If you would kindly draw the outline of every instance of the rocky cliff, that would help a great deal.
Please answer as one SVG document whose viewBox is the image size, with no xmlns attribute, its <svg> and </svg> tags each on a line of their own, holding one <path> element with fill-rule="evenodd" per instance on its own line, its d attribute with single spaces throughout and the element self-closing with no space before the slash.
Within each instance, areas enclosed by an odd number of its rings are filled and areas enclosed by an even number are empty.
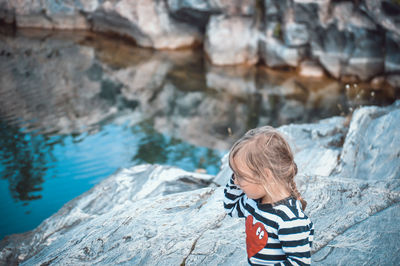
<svg viewBox="0 0 400 266">
<path fill-rule="evenodd" d="M 127 265 L 246 265 L 244 221 L 226 216 L 223 207 L 223 186 L 231 173 L 224 156 L 221 171 L 216 177 L 186 172 L 179 169 L 164 166 L 142 165 L 121 171 L 106 179 L 89 191 L 68 203 L 34 230 L 26 233 L 6 237 L 0 244 L 0 264 L 5 265 L 52 265 L 122 264 Z M 399 249 L 400 227 L 400 140 L 399 136 L 400 102 L 383 108 L 367 107 L 356 110 L 350 122 L 337 116 L 314 124 L 290 125 L 279 128 L 291 142 L 300 171 L 296 179 L 299 188 L 308 203 L 307 212 L 315 223 L 316 233 L 313 248 L 313 262 L 317 265 L 395 265 L 400 259 L 399 254 L 394 251 Z"/>
<path fill-rule="evenodd" d="M 169 0 L 142 0 L 138 1 L 118 0 L 107 1 L 93 0 L 60 1 L 46 0 L 22 0 L 14 1 L 0 0 L 0 20 L 14 24 L 18 27 L 34 27 L 56 29 L 88 29 L 96 31 L 117 33 L 134 39 L 138 45 L 158 49 L 174 49 L 202 44 L 209 59 L 214 65 L 253 64 L 260 62 L 270 67 L 296 67 L 303 76 L 320 76 L 326 73 L 336 78 L 349 81 L 366 80 L 385 75 L 388 82 L 400 88 L 398 75 L 400 71 L 400 23 L 398 19 L 400 15 L 400 1 L 390 0 L 332 1 L 328 0 L 269 0 L 251 1 L 247 0 L 221 1 L 209 0 L 205 1 L 187 0 L 183 1 Z"/>
</svg>

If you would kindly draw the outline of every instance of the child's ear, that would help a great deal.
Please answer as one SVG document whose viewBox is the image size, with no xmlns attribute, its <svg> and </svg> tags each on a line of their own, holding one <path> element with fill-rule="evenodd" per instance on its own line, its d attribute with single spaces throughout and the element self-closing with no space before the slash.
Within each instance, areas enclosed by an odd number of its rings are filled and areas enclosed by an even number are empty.
<svg viewBox="0 0 400 266">
<path fill-rule="evenodd" d="M 266 177 L 268 182 L 272 182 L 274 179 L 275 181 L 275 179 L 272 172 L 269 168 L 264 168 L 265 174 L 266 172 Z"/>
</svg>

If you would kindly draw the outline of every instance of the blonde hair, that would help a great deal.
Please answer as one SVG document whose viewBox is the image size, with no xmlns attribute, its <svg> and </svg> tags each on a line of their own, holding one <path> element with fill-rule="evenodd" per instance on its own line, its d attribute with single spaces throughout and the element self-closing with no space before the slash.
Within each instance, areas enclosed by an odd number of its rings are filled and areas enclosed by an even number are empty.
<svg viewBox="0 0 400 266">
<path fill-rule="evenodd" d="M 267 180 L 267 174 L 269 179 L 283 187 L 295 198 L 300 200 L 303 210 L 305 210 L 307 203 L 301 196 L 297 188 L 294 178 L 297 173 L 297 166 L 294 160 L 293 154 L 289 145 L 281 133 L 272 127 L 267 126 L 250 130 L 241 138 L 235 142 L 230 151 L 229 158 L 229 164 L 234 173 L 243 176 L 243 171 L 236 166 L 235 159 L 240 152 L 240 157 L 252 173 L 251 181 L 261 184 L 269 196 L 273 195 L 270 190 Z"/>
</svg>

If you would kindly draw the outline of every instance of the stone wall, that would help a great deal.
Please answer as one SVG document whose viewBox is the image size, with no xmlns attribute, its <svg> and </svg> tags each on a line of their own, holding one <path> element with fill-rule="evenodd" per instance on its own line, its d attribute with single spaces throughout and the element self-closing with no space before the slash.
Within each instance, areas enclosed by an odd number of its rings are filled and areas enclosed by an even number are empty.
<svg viewBox="0 0 400 266">
<path fill-rule="evenodd" d="M 209 0 L 205 1 L 187 0 L 183 1 L 171 0 L 140 0 L 136 1 L 120 0 L 107 1 L 93 0 L 62 1 L 46 0 L 22 0 L 14 1 L 0 0 L 0 20 L 9 23 L 13 23 L 18 27 L 33 27 L 57 29 L 83 29 L 120 34 L 134 39 L 139 46 L 161 49 L 176 49 L 204 44 L 204 51 L 212 63 L 217 65 L 252 64 L 262 63 L 270 67 L 287 67 L 298 68 L 302 75 L 311 76 L 326 74 L 345 81 L 369 80 L 383 75 L 395 87 L 399 87 L 400 59 L 400 23 L 397 19 L 400 15 L 400 5 L 398 1 L 388 0 L 335 1 L 325 0 L 263 0 L 255 1 L 245 0 L 223 1 Z"/>
</svg>

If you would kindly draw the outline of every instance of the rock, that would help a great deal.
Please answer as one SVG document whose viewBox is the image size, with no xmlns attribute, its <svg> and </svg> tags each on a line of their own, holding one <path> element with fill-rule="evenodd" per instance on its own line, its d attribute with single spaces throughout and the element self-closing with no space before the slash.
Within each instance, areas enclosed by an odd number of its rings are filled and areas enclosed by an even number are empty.
<svg viewBox="0 0 400 266">
<path fill-rule="evenodd" d="M 400 210 L 398 203 L 381 211 L 358 224 L 356 224 L 345 232 L 337 237 L 313 256 L 313 262 L 318 265 L 354 265 L 356 261 L 360 263 L 375 265 L 396 265 L 399 256 L 393 253 L 389 255 L 389 251 L 398 246 L 397 242 L 400 236 L 398 226 L 400 222 L 398 213 Z M 386 254 L 389 256 L 384 256 L 380 255 L 376 256 L 376 254 Z"/>
<path fill-rule="evenodd" d="M 13 24 L 15 21 L 15 11 L 11 11 L 11 9 L 8 1 L 2 0 L 4 1 L 0 1 L 0 22 L 8 24 Z"/>
<path fill-rule="evenodd" d="M 221 167 L 219 172 L 216 176 L 214 180 L 214 184 L 215 183 L 222 187 L 226 185 L 227 181 L 227 180 L 233 173 L 230 167 L 229 166 L 229 151 L 228 153 L 224 155 L 221 159 Z"/>
<path fill-rule="evenodd" d="M 370 83 L 372 89 L 377 90 L 378 90 L 384 87 L 386 82 L 386 78 L 383 76 L 378 76 L 374 78 L 373 78 Z M 350 81 L 349 83 L 351 83 Z"/>
<path fill-rule="evenodd" d="M 174 18 L 181 21 L 189 23 L 196 26 L 204 32 L 210 16 L 215 12 L 221 12 L 218 10 L 214 9 L 209 1 L 188 1 L 168 0 L 168 8 Z"/>
<path fill-rule="evenodd" d="M 384 69 L 383 52 L 382 48 L 383 44 L 383 38 L 375 32 L 361 29 L 354 30 L 354 32 L 341 31 L 334 26 L 330 25 L 326 30 L 322 29 L 313 37 L 312 46 L 312 53 L 329 73 L 337 79 L 343 75 L 356 75 L 362 80 L 367 80 L 376 75 L 382 73 Z M 358 46 L 354 46 L 353 40 L 356 40 L 359 44 Z M 317 35 L 324 36 L 323 38 L 317 37 Z"/>
<path fill-rule="evenodd" d="M 357 43 L 348 61 L 346 68 L 343 70 L 346 75 L 354 75 L 359 77 L 362 81 L 368 80 L 376 75 L 381 74 L 384 70 L 384 52 L 382 47 L 384 46 L 384 39 L 380 35 L 375 32 L 363 31 L 360 30 L 355 33 L 354 36 Z"/>
<path fill-rule="evenodd" d="M 33 27 L 55 29 L 92 29 L 98 31 L 113 32 L 133 38 L 139 46 L 152 47 L 158 49 L 173 49 L 184 47 L 194 46 L 202 42 L 202 35 L 195 27 L 188 24 L 177 21 L 170 16 L 165 2 L 156 0 L 144 0 L 132 2 L 124 0 L 112 1 L 85 0 L 79 1 L 44 1 L 34 0 L 28 3 L 24 3 L 27 1 L 15 1 L 4 3 L 0 2 L 0 19 L 10 21 L 12 17 L 18 27 Z"/>
<path fill-rule="evenodd" d="M 289 32 L 283 32 L 286 23 L 290 24 L 297 23 L 293 21 L 291 2 L 287 0 L 278 1 L 276 0 L 264 0 L 264 9 L 263 20 L 261 26 L 261 30 L 265 32 L 268 38 L 273 37 L 283 40 L 283 33 L 291 33 Z"/>
<path fill-rule="evenodd" d="M 320 65 L 313 61 L 307 61 L 309 60 L 305 61 L 302 62 L 301 61 L 299 74 L 302 76 L 307 77 L 311 77 L 320 78 L 324 76 L 324 71 L 322 67 Z"/>
<path fill-rule="evenodd" d="M 332 2 L 326 1 L 323 3 L 315 1 L 295 1 L 293 7 L 294 13 L 293 20 L 307 27 L 309 35 L 309 42 L 311 46 L 310 52 L 313 58 L 317 58 L 322 66 L 334 77 L 338 79 L 351 75 L 357 76 L 360 80 L 365 81 L 384 72 L 384 61 L 385 53 L 384 49 L 385 39 L 385 33 L 378 28 L 374 20 L 369 17 L 357 6 L 353 3 L 348 1 L 344 2 Z"/>
<path fill-rule="evenodd" d="M 181 207 L 167 203 L 172 201 L 167 200 L 163 203 L 165 207 L 164 212 L 169 213 L 172 217 L 166 217 L 158 221 L 149 221 L 147 225 L 145 215 L 136 211 L 135 202 L 140 206 L 139 200 L 154 195 L 165 195 L 178 192 L 182 189 L 203 187 L 209 184 L 211 176 L 202 174 L 190 173 L 177 168 L 147 165 L 142 165 L 129 169 L 125 169 L 105 180 L 86 193 L 68 203 L 49 219 L 45 220 L 40 226 L 30 233 L 26 234 L 23 240 L 17 239 L 20 253 L 2 245 L 4 243 L 10 244 L 13 240 L 6 237 L 0 246 L 1 251 L 0 264 L 2 265 L 28 259 L 34 255 L 43 252 L 46 246 L 59 247 L 63 246 L 72 252 L 74 264 L 92 261 L 108 249 L 112 250 L 116 247 L 118 251 L 114 260 L 124 261 L 129 257 L 135 261 L 135 254 L 129 255 L 124 248 L 118 248 L 122 243 L 122 246 L 134 243 L 139 239 L 153 238 L 162 227 L 167 231 L 171 228 L 163 224 L 163 219 L 174 225 L 178 220 L 171 218 L 180 210 L 191 212 L 193 206 L 195 211 L 197 207 L 190 204 L 203 199 L 207 199 L 210 195 L 211 188 L 198 192 L 202 195 L 198 198 L 192 195 L 191 199 L 187 198 L 181 202 Z M 132 208 L 129 215 L 123 213 L 123 223 L 119 227 L 132 226 L 142 231 L 137 235 L 132 229 L 120 230 L 112 225 L 124 208 L 130 204 Z M 99 229 L 107 227 L 111 229 L 108 233 L 100 234 Z M 72 232 L 76 236 L 68 240 L 62 236 Z M 91 238 L 92 244 L 87 243 L 80 238 L 84 236 Z M 59 250 L 48 261 L 60 256 Z M 106 219 L 99 223 L 95 222 L 100 216 Z M 148 207 L 151 209 L 154 202 L 150 200 Z M 38 243 L 33 248 L 31 240 Z M 138 221 L 142 226 L 136 227 L 139 225 L 131 221 Z M 160 226 L 148 226 L 155 222 Z M 100 261 L 107 260 L 107 256 L 99 259 Z M 193 227 L 187 226 L 186 230 L 190 231 Z M 58 260 L 63 265 L 67 261 Z M 198 236 L 196 234 L 192 234 L 193 239 Z M 68 247 L 71 243 L 76 248 Z M 191 242 L 186 248 L 190 250 Z M 164 251 L 168 253 L 168 249 L 164 247 Z M 79 226 L 82 230 L 75 231 Z M 209 222 L 204 222 L 200 227 Z M 144 251 L 143 256 L 148 253 Z M 178 252 L 187 252 L 183 250 Z"/>
<path fill-rule="evenodd" d="M 272 38 L 265 37 L 261 42 L 261 56 L 266 65 L 270 67 L 282 67 L 289 66 L 296 67 L 299 63 L 303 57 L 303 52 L 301 48 L 291 48 L 286 46 L 279 40 L 275 38 L 271 37 Z"/>
<path fill-rule="evenodd" d="M 168 0 L 168 5 L 171 11 L 174 12 L 184 9 L 195 11 L 209 12 L 211 14 L 220 13 L 225 14 L 231 16 L 243 15 L 244 16 L 252 16 L 255 12 L 255 5 L 254 1 L 246 0 L 221 0 L 217 1 L 209 0 L 205 1 L 191 0 L 180 1 L 176 0 Z"/>
<path fill-rule="evenodd" d="M 290 23 L 286 23 L 284 27 L 283 34 L 284 39 L 285 41 L 285 45 L 293 47 L 294 46 L 301 46 L 307 44 L 309 41 L 309 33 L 306 25 L 304 24 L 292 22 Z"/>
<path fill-rule="evenodd" d="M 361 231 L 353 235 L 353 240 L 350 235 L 346 235 L 348 230 L 378 214 L 382 211 L 393 206 L 399 202 L 400 193 L 389 189 L 385 189 L 386 182 L 363 182 L 353 179 L 347 179 L 343 177 L 331 176 L 329 177 L 307 177 L 303 179 L 297 178 L 298 187 L 302 194 L 308 202 L 308 214 L 313 219 L 316 230 L 315 239 L 313 245 L 313 252 L 323 266 L 325 260 L 332 260 L 336 257 L 324 253 L 324 261 L 319 253 L 322 248 L 327 247 L 340 236 L 347 236 L 347 243 L 350 245 L 356 241 L 361 234 L 365 236 L 365 232 Z M 386 252 L 378 254 L 367 246 L 360 245 L 356 248 L 366 253 L 364 257 L 359 259 L 359 261 L 368 261 L 373 253 L 381 260 L 386 260 L 386 257 L 400 257 L 387 250 Z M 368 234 L 363 241 L 374 242 L 377 236 L 379 240 L 382 235 L 375 234 Z M 392 248 L 397 248 L 397 243 Z"/>
<path fill-rule="evenodd" d="M 387 82 L 393 87 L 397 89 L 399 89 L 400 87 L 400 75 L 392 74 L 394 75 L 389 75 L 387 78 Z"/>
<path fill-rule="evenodd" d="M 384 60 L 385 73 L 399 73 L 400 71 L 400 37 L 396 41 L 394 34 L 386 33 L 385 46 L 385 56 Z"/>
<path fill-rule="evenodd" d="M 71 263 L 77 265 L 114 263 L 152 265 L 156 264 L 225 265 L 246 265 L 244 220 L 227 217 L 223 208 L 223 187 L 211 187 L 178 193 L 181 188 L 171 181 L 181 183 L 188 178 L 201 186 L 203 181 L 210 182 L 212 177 L 182 171 L 175 168 L 143 165 L 118 173 L 103 181 L 88 192 L 66 204 L 62 209 L 31 232 L 7 237 L 0 242 L 0 264 L 36 265 L 53 263 L 62 265 Z M 280 128 L 295 143 L 296 161 L 301 167 L 311 164 L 306 171 L 296 177 L 298 187 L 308 204 L 306 211 L 315 224 L 315 239 L 313 245 L 313 262 L 317 265 L 328 265 L 337 260 L 339 255 L 342 262 L 372 262 L 381 263 L 399 261 L 400 255 L 392 251 L 398 249 L 398 211 L 400 199 L 400 180 L 398 173 L 393 177 L 391 169 L 398 168 L 399 146 L 391 134 L 398 132 L 398 126 L 391 123 L 386 132 L 392 139 L 387 138 L 380 134 L 374 144 L 379 147 L 386 145 L 385 157 L 390 161 L 380 161 L 384 156 L 375 156 L 373 150 L 371 158 L 367 159 L 354 153 L 355 144 L 360 149 L 367 149 L 362 139 L 358 146 L 354 141 L 360 141 L 359 135 L 363 133 L 368 141 L 375 131 L 368 133 L 367 129 L 385 125 L 384 121 L 398 120 L 400 101 L 393 105 L 385 108 L 370 107 L 361 109 L 355 113 L 348 132 L 341 125 L 344 118 L 333 118 L 309 125 L 288 126 Z M 340 165 L 335 167 L 335 156 L 319 157 L 330 150 L 340 151 L 341 156 Z M 222 170 L 214 181 L 224 185 L 231 172 Z M 371 171 L 359 176 L 360 170 L 378 164 Z M 304 157 L 305 152 L 313 153 L 318 158 Z M 345 174 L 354 170 L 357 165 L 355 175 Z M 344 135 L 346 140 L 342 148 L 341 141 Z M 223 169 L 228 167 L 225 156 Z M 388 173 L 380 170 L 388 166 Z M 171 184 L 174 189 L 167 189 Z"/>
<path fill-rule="evenodd" d="M 173 17 L 177 19 L 198 27 L 204 32 L 209 19 L 211 15 L 218 14 L 225 14 L 231 16 L 253 16 L 255 12 L 255 2 L 247 0 L 243 1 L 242 0 L 226 1 L 227 0 L 219 1 L 210 1 L 187 0 L 183 1 L 177 0 L 168 0 L 168 8 Z"/>
<path fill-rule="evenodd" d="M 212 9 L 222 10 L 221 11 L 222 13 L 231 16 L 241 15 L 242 16 L 251 16 L 255 14 L 256 10 L 256 5 L 254 1 L 250 0 L 219 0 L 217 1 L 211 0 L 210 3 Z"/>
<path fill-rule="evenodd" d="M 17 27 L 21 27 L 59 29 L 89 29 L 90 26 L 82 12 L 92 12 L 98 5 L 98 0 L 90 0 L 74 1 L 70 0 L 66 1 L 48 1 L 50 2 L 35 0 L 27 2 L 25 1 L 7 1 L 8 5 L 6 7 L 8 13 L 13 13 L 15 21 Z"/>
<path fill-rule="evenodd" d="M 217 65 L 224 65 L 243 64 L 252 65 L 258 62 L 257 48 L 258 40 L 258 33 L 255 27 L 253 19 L 239 16 L 228 17 L 224 15 L 216 15 L 211 17 L 207 27 L 204 48 L 211 62 Z"/>
<path fill-rule="evenodd" d="M 297 47 L 299 46 L 303 46 L 308 43 L 309 35 L 305 24 L 294 21 L 294 13 L 291 1 L 264 0 L 265 11 L 262 29 L 260 35 L 260 51 L 261 57 L 266 65 L 270 67 L 286 67 L 288 66 L 297 67 L 300 61 L 303 57 L 306 51 L 306 47 Z"/>
<path fill-rule="evenodd" d="M 283 20 L 279 20 L 284 17 L 285 13 L 291 6 L 291 1 L 289 0 L 264 0 L 264 16 L 270 18 L 273 22 L 281 21 Z M 268 23 L 268 21 L 265 22 Z"/>
<path fill-rule="evenodd" d="M 142 0 L 138 1 L 120 0 L 105 1 L 91 0 L 43 1 L 39 0 L 25 1 L 21 0 L 15 1 L 0 0 L 0 20 L 21 27 L 36 27 L 54 29 L 90 29 L 96 31 L 116 33 L 134 39 L 139 46 L 161 49 L 174 49 L 197 46 L 202 43 L 206 53 L 213 64 L 218 65 L 246 64 L 253 65 L 257 63 L 260 56 L 268 67 L 299 67 L 302 58 L 308 58 L 319 63 L 334 78 L 342 80 L 351 75 L 362 81 L 368 81 L 378 75 L 384 75 L 398 72 L 400 68 L 399 50 L 400 44 L 400 34 L 398 16 L 400 12 L 399 2 L 383 0 L 345 1 L 291 0 L 265 0 L 261 1 L 239 0 L 200 1 L 196 0 Z"/>
<path fill-rule="evenodd" d="M 299 171 L 299 175 L 309 176 L 307 175 L 330 176 L 333 170 L 337 167 L 338 161 L 338 157 L 340 154 L 343 141 L 346 135 L 345 118 L 341 117 L 336 117 L 322 120 L 318 123 L 312 124 L 292 125 L 280 127 L 279 130 L 287 136 L 289 143 L 291 143 L 293 152 L 295 153 L 295 160 L 298 166 Z"/>
<path fill-rule="evenodd" d="M 378 24 L 390 32 L 392 32 L 398 36 L 400 36 L 400 23 L 398 17 L 400 14 L 400 4 L 396 1 L 374 0 L 364 0 L 365 5 L 361 8 L 366 11 L 368 15 L 372 17 Z"/>
<path fill-rule="evenodd" d="M 201 42 L 202 37 L 196 28 L 187 24 L 179 22 L 169 16 L 167 7 L 165 1 L 149 0 L 144 0 L 131 2 L 126 0 L 122 0 L 114 2 L 106 1 L 89 17 L 94 29 L 98 31 L 109 31 L 114 32 L 131 37 L 136 41 L 138 45 L 145 47 L 152 47 L 158 49 L 176 49 L 182 47 L 186 47 L 193 46 Z"/>
<path fill-rule="evenodd" d="M 400 142 L 396 132 L 399 132 L 400 126 L 397 122 L 400 118 L 400 102 L 397 102 L 384 110 L 377 107 L 365 107 L 354 112 L 351 124 L 343 146 L 343 150 L 340 156 L 340 163 L 337 170 L 339 175 L 343 177 L 359 179 L 365 180 L 372 179 L 386 180 L 399 179 L 400 167 L 400 152 L 396 147 L 400 147 Z M 361 160 L 364 164 L 358 164 Z"/>
<path fill-rule="evenodd" d="M 339 2 L 337 3 L 333 3 L 331 7 L 329 7 L 333 9 L 329 15 L 327 16 L 325 21 L 327 25 L 335 23 L 340 31 L 353 31 L 354 29 L 358 29 L 377 30 L 377 26 L 367 15 L 357 8 L 353 2 Z"/>
</svg>

